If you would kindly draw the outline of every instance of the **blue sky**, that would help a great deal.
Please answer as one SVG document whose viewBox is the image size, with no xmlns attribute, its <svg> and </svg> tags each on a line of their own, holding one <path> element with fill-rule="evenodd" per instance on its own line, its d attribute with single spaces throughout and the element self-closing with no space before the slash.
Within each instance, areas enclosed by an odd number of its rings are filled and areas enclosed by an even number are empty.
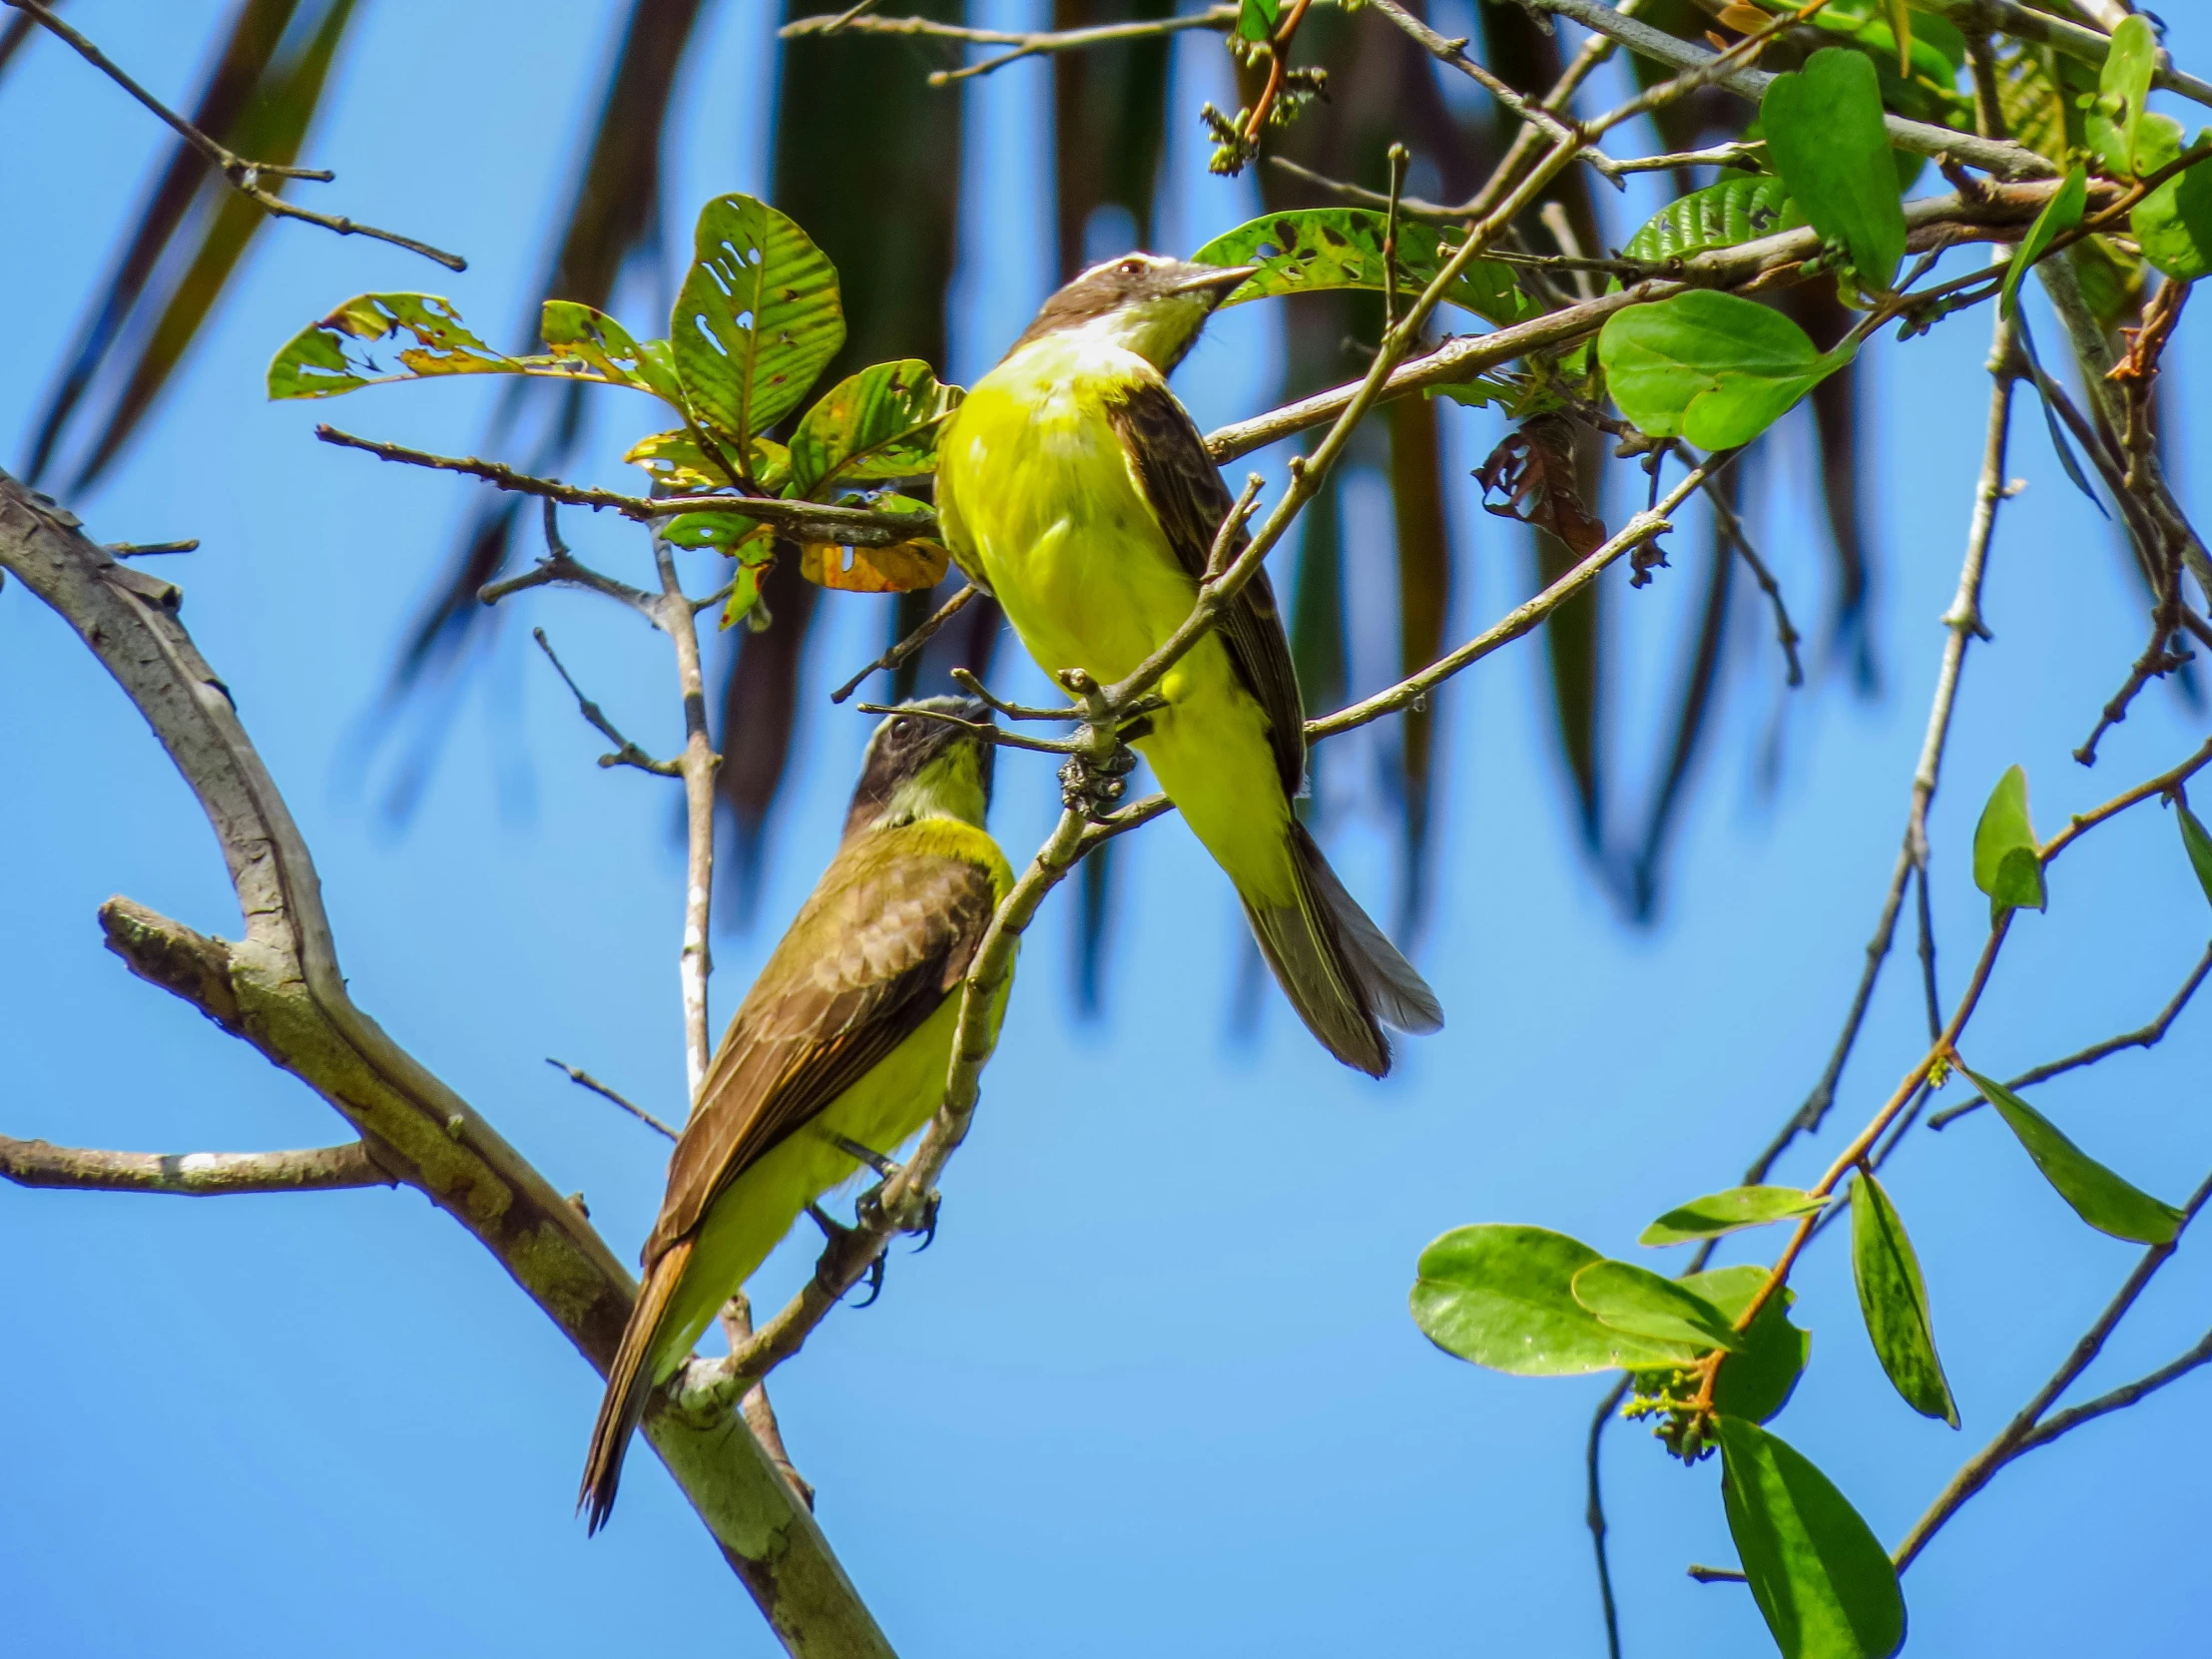
<svg viewBox="0 0 2212 1659">
<path fill-rule="evenodd" d="M 1757 660 L 1720 716 L 1659 926 L 1628 931 L 1586 873 L 1549 750 L 1535 648 L 1493 657 L 1445 693 L 1435 913 L 1419 953 L 1451 1020 L 1378 1087 L 1326 1059 L 1271 992 L 1256 1034 L 1228 1029 L 1244 947 L 1229 889 L 1172 819 L 1129 842 L 1106 1017 L 1069 1012 L 1067 905 L 1047 906 L 930 1254 L 894 1257 L 881 1303 L 829 1321 L 774 1392 L 828 1534 L 905 1654 L 1602 1650 L 1582 1518 L 1581 1433 L 1603 1381 L 1532 1382 L 1479 1373 L 1432 1350 L 1403 1305 L 1420 1246 L 1461 1222 L 1540 1222 L 1622 1255 L 1652 1214 L 1732 1181 L 1824 1063 L 1894 856 L 1963 537 L 1985 401 L 1982 312 L 1908 346 L 1870 347 L 1882 695 L 1855 701 L 1835 679 L 1791 698 L 1780 782 L 1758 782 L 1780 677 L 1765 613 L 1744 603 L 1730 648 Z M 633 737 L 666 749 L 678 724 L 660 642 L 593 601 L 540 593 L 507 620 L 409 826 L 378 816 L 361 738 L 394 647 L 474 488 L 314 444 L 315 418 L 451 451 L 477 443 L 491 388 L 464 382 L 385 389 L 330 408 L 267 405 L 259 379 L 275 345 L 350 292 L 431 286 L 503 338 L 541 268 L 539 235 L 583 140 L 612 7 L 561 0 L 530 7 L 370 6 L 307 159 L 339 170 L 316 204 L 465 250 L 472 270 L 452 279 L 396 251 L 277 225 L 128 464 L 79 510 L 102 539 L 203 538 L 203 551 L 164 566 L 315 850 L 354 996 L 634 1251 L 658 1203 L 664 1147 L 545 1068 L 555 1053 L 672 1112 L 683 1087 L 675 971 L 681 876 L 666 786 L 590 764 L 601 747 L 526 643 L 536 622 Z M 9 1428 L 0 1548 L 20 1650 L 45 1654 L 609 1652 L 707 1640 L 744 1655 L 775 1647 L 665 1475 L 642 1459 L 609 1532 L 588 1542 L 569 1512 L 598 1381 L 479 1250 L 413 1194 L 380 1192 L 204 1203 L 0 1190 L 0 1409 Z M 7 1134 L 156 1150 L 313 1145 L 343 1133 L 318 1100 L 102 951 L 93 910 L 119 891 L 214 932 L 237 919 L 204 820 L 127 705 L 64 627 L 15 586 L 0 592 L 0 704 L 13 713 L 0 798 L 0 1018 Z M 2134 1252 L 2076 1224 L 1986 1113 L 1907 1146 L 1889 1184 L 1918 1242 L 1964 1432 L 1913 1416 L 1874 1365 L 1833 1239 L 1797 1276 L 1816 1363 L 1779 1424 L 1892 1541 L 2055 1365 L 2129 1269 Z M 2197 1379 L 2008 1469 L 1908 1577 L 1916 1652 L 2160 1651 L 2202 1630 L 2212 1479 Z M 1933 830 L 1944 987 L 1953 995 L 1985 925 L 1966 852 L 1983 794 L 2007 764 L 2025 764 L 2044 831 L 2193 748 L 2204 716 L 2153 689 L 2087 773 L 2067 759 L 2140 646 L 2141 610 L 2104 525 L 2062 479 L 2031 412 L 2017 421 L 2007 506 Z M 11 319 L 0 456 L 19 462 L 42 386 L 162 142 L 149 118 L 45 40 L 0 84 L 0 309 Z M 2004 1074 L 2149 1019 L 2201 950 L 2209 922 L 2166 814 L 2139 810 L 2056 865 L 2049 913 L 2016 927 L 1967 1057 Z M 1606 1450 L 1618 1580 L 1631 1653 L 1772 1651 L 1742 1589 L 1691 1583 L 1685 1562 L 1733 1560 L 1710 1464 L 1686 1472 L 1624 1424 Z M 1028 65 L 969 89 L 971 195 L 949 372 L 972 377 L 1049 285 L 1046 74 Z M 836 598 L 815 642 L 797 793 L 777 825 L 758 930 L 719 937 L 714 1007 L 726 1015 L 819 867 L 867 726 L 819 694 L 879 647 L 881 601 Z M 2162 1047 L 2046 1088 L 2036 1098 L 2092 1152 L 2170 1200 L 2212 1168 L 2202 1090 L 2211 1010 L 2192 1009 Z M 685 86 L 668 196 L 673 237 L 707 194 L 766 185 L 768 14 L 731 0 Z M 1218 44 L 1179 46 L 1165 248 L 1185 251 L 1254 211 L 1253 186 L 1207 179 L 1197 104 L 1227 101 Z M 1696 559 L 1615 600 L 1624 746 L 1661 721 Z M 1921 1052 L 1918 986 L 1905 959 L 1887 980 L 1826 1138 L 1777 1173 L 1808 1181 Z M 219 6 L 79 0 L 70 14 L 162 92 L 184 97 Z M 2159 1364 L 2203 1333 L 2212 1273 L 2193 1239 L 2086 1382 L 2089 1392 Z M 1204 425 L 1265 407 L 1279 349 L 1258 305 L 1225 317 L 1178 381 Z M 1802 618 L 1818 614 L 1824 560 L 1799 486 L 1812 434 L 1797 420 L 1755 500 L 1760 535 Z M 1392 880 L 1373 748 L 1352 739 L 1329 775 L 1332 857 L 1380 911 Z M 1528 591 L 1526 551 L 1459 487 L 1454 531 L 1473 552 L 1450 632 L 1463 638 Z M 1007 756 L 994 828 L 1018 858 L 1044 831 L 1057 799 L 1047 766 Z M 2202 331 L 2186 327 L 2175 368 L 2177 473 L 2187 481 L 2212 443 Z M 571 514 L 570 538 L 610 568 L 638 568 L 635 534 Z M 639 416 L 607 394 L 589 470 L 610 480 Z M 1460 473 L 1496 439 L 1492 415 L 1445 410 Z M 1386 497 L 1354 508 L 1354 559 L 1382 557 Z M 1390 619 L 1355 610 L 1356 670 L 1372 670 Z M 809 1270 L 794 1247 L 755 1286 L 772 1301 Z M 2212 34 L 2176 6 L 2172 42 L 2186 61 Z"/>
</svg>

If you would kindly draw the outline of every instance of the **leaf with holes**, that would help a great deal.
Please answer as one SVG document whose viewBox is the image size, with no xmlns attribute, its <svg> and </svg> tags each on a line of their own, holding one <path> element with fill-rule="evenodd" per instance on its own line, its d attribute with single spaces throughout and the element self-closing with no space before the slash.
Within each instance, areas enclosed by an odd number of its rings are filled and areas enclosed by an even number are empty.
<svg viewBox="0 0 2212 1659">
<path fill-rule="evenodd" d="M 943 578 L 949 562 L 947 549 L 932 538 L 920 537 L 887 547 L 847 547 L 810 542 L 801 548 L 801 575 L 818 585 L 835 590 L 872 593 L 912 591 L 932 587 Z M 925 514 L 931 511 L 927 503 L 895 493 L 883 492 L 866 497 L 846 497 L 845 505 L 861 505 L 883 512 Z"/>
<path fill-rule="evenodd" d="M 1700 1351 L 1738 1348 L 1741 1340 L 1726 1316 L 1707 1299 L 1672 1280 L 1631 1264 L 1601 1259 L 1577 1271 L 1569 1284 L 1573 1299 L 1607 1326 L 1640 1339 L 1685 1345 Z"/>
<path fill-rule="evenodd" d="M 442 375 L 473 373 L 552 373 L 568 377 L 572 371 L 549 358 L 515 358 L 493 349 L 465 326 L 450 301 L 437 295 L 409 291 L 356 294 L 298 333 L 275 355 L 267 375 L 272 400 L 338 395 L 371 384 Z M 412 340 L 381 354 L 370 349 L 397 336 Z"/>
<path fill-rule="evenodd" d="M 853 483 L 925 476 L 934 471 L 937 440 L 943 421 L 965 395 L 961 388 L 940 384 L 926 363 L 914 358 L 872 365 L 838 382 L 811 407 L 791 435 L 788 494 L 814 498 L 830 488 Z"/>
<path fill-rule="evenodd" d="M 1929 1301 L 1917 1256 L 1898 1212 L 1879 1182 L 1867 1174 L 1856 1177 L 1851 1195 L 1853 1271 L 1864 1322 L 1880 1363 L 1900 1394 L 1915 1410 L 1958 1427 L 1958 1413 L 1934 1341 Z"/>
<path fill-rule="evenodd" d="M 830 262 L 793 220 L 752 197 L 734 194 L 712 199 L 702 211 L 695 232 L 695 260 L 681 287 L 671 319 L 670 335 L 676 372 L 694 414 L 718 435 L 740 443 L 789 414 L 844 340 L 845 332 L 837 276 Z"/>
<path fill-rule="evenodd" d="M 1387 285 L 1383 248 L 1388 219 L 1382 212 L 1354 208 L 1326 208 L 1277 213 L 1250 222 L 1212 240 L 1191 257 L 1195 263 L 1220 267 L 1255 265 L 1260 269 L 1221 302 L 1226 306 L 1264 297 L 1342 289 L 1381 291 Z M 1543 307 L 1519 288 L 1512 269 L 1498 262 L 1475 260 L 1444 292 L 1441 298 L 1502 326 L 1541 314 Z M 1436 226 L 1401 221 L 1397 230 L 1396 271 L 1400 308 L 1418 295 L 1438 274 L 1453 250 Z"/>
<path fill-rule="evenodd" d="M 1697 1357 L 1694 1345 L 1646 1341 L 1606 1326 L 1572 1296 L 1571 1283 L 1578 1272 L 1604 1259 L 1587 1245 L 1559 1233 L 1528 1226 L 1484 1224 L 1459 1228 L 1440 1236 L 1421 1253 L 1409 1303 L 1414 1321 L 1433 1344 L 1458 1358 L 1509 1375 L 1540 1377 L 1581 1375 L 1620 1368 L 1678 1367 Z"/>
<path fill-rule="evenodd" d="M 2184 801 L 2177 801 L 2176 808 L 2178 826 L 2190 864 L 2208 900 L 2212 902 L 2212 836 Z"/>
<path fill-rule="evenodd" d="M 1851 361 L 1850 351 L 1821 352 L 1797 323 L 1755 300 L 1698 288 L 1656 303 L 1630 307 L 1609 317 L 1599 335 L 1599 358 L 1615 401 L 1634 424 L 1653 437 L 1683 437 L 1708 451 L 1737 447 L 1755 438 L 1821 381 Z"/>
<path fill-rule="evenodd" d="M 2047 902 L 2039 846 L 2031 827 L 2024 770 L 2015 764 L 2001 777 L 1985 805 L 1974 835 L 1973 873 L 1976 885 L 1990 898 L 1992 927 L 2007 910 L 2023 906 L 2041 911 Z"/>
<path fill-rule="evenodd" d="M 1641 227 L 1622 250 L 1623 258 L 1636 261 L 1663 262 L 1721 248 L 1733 247 L 1804 226 L 1808 222 L 1789 197 L 1787 186 L 1777 176 L 1739 175 L 1676 199 Z"/>
<path fill-rule="evenodd" d="M 1787 1442 L 1742 1418 L 1723 1416 L 1716 1420 L 1723 1461 L 1723 1497 L 1728 1522 L 1755 1600 L 1785 1659 L 1890 1659 L 1904 1644 L 1908 1616 L 1894 1565 L 1872 1530 L 1827 1476 Z"/>
<path fill-rule="evenodd" d="M 1795 1188 L 1763 1185 L 1740 1187 L 1695 1199 L 1664 1214 L 1646 1228 L 1637 1242 L 1649 1248 L 1722 1237 L 1734 1232 L 1808 1214 L 1824 1207 L 1830 1201 Z"/>
<path fill-rule="evenodd" d="M 2169 1244 L 2177 1234 L 2182 1212 L 2148 1195 L 2088 1155 L 2011 1089 L 1960 1067 L 1996 1109 L 2049 1183 L 2086 1224 L 2111 1236 L 2146 1245 Z"/>
<path fill-rule="evenodd" d="M 1760 117 L 1771 160 L 1788 187 L 1792 199 L 1825 241 L 1842 243 L 1864 286 L 1877 291 L 1891 288 L 1907 245 L 1902 199 L 1885 124 L 1880 82 L 1873 63 L 1858 51 L 1827 47 L 1813 54 L 1802 71 L 1776 76 L 1763 97 Z"/>
<path fill-rule="evenodd" d="M 767 551 L 765 544 L 774 540 L 774 528 L 761 520 L 733 512 L 701 511 L 682 514 L 668 520 L 661 528 L 662 537 L 675 545 L 693 549 L 710 548 L 732 557 Z"/>
<path fill-rule="evenodd" d="M 618 321 L 589 306 L 566 300 L 547 300 L 542 307 L 540 330 L 553 358 L 579 365 L 589 376 L 647 391 L 682 411 L 685 401 L 674 370 L 671 348 L 666 340 L 639 342 Z"/>
</svg>

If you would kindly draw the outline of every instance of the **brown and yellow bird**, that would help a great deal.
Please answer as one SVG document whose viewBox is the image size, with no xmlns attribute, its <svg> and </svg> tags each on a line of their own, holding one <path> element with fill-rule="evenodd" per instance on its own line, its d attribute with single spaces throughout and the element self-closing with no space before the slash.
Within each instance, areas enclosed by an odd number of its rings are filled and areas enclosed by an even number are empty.
<svg viewBox="0 0 2212 1659">
<path fill-rule="evenodd" d="M 1198 429 L 1165 380 L 1226 294 L 1252 273 L 1135 253 L 1091 268 L 1051 297 L 996 367 L 979 380 L 948 422 L 939 445 L 936 506 L 951 555 L 974 583 L 995 595 L 1031 656 L 1048 674 L 1079 667 L 1109 685 L 1132 673 L 1191 613 L 1216 533 L 1234 505 Z M 1279 983 L 1312 1033 L 1342 1061 L 1379 1077 L 1390 1066 L 1385 1026 L 1416 1033 L 1438 1029 L 1442 1012 L 1430 988 L 1345 889 L 1293 810 L 1306 776 L 1302 700 L 1284 628 L 1264 572 L 1243 587 L 1218 627 L 1165 675 L 1156 689 L 1167 705 L 1133 741 L 1199 839 L 1233 880 L 1256 938 Z"/>
<path fill-rule="evenodd" d="M 859 1170 L 852 1148 L 886 1154 L 921 1128 L 942 1101 L 960 999 L 956 992 L 995 909 L 1013 884 L 1008 862 L 985 828 L 994 768 L 987 704 L 943 697 L 900 707 L 872 734 L 836 853 L 731 1021 L 671 1159 L 666 1199 L 643 1253 L 644 1281 L 607 1381 L 578 1501 L 596 1532 L 611 1511 L 627 1446 L 654 1389 L 678 1371 L 699 1337 L 813 1201 Z M 995 1030 L 1008 986 L 1002 986 L 988 1013 Z"/>
</svg>

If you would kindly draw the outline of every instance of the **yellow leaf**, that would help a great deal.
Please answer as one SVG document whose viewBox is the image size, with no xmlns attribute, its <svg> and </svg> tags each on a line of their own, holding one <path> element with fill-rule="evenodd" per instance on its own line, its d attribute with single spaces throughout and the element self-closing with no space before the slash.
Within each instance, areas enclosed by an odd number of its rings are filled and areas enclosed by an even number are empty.
<svg viewBox="0 0 2212 1659">
<path fill-rule="evenodd" d="M 949 563 L 945 547 L 933 541 L 919 539 L 885 547 L 856 547 L 848 549 L 830 544 L 808 543 L 802 549 L 801 575 L 819 585 L 835 590 L 873 593 L 907 591 L 931 587 L 941 580 Z"/>
</svg>

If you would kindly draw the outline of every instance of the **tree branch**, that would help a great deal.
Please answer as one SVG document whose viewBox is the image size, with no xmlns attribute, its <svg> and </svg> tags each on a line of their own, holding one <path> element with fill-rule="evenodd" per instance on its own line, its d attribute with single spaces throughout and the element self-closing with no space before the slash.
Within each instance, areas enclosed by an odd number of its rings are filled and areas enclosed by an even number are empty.
<svg viewBox="0 0 2212 1659">
<path fill-rule="evenodd" d="M 36 0 L 1 0 L 48 30 L 159 118 L 214 167 L 233 189 L 274 216 L 310 223 L 342 236 L 359 235 L 399 247 L 460 273 L 468 268 L 465 259 L 395 233 L 301 208 L 266 189 L 259 183 L 263 177 L 328 183 L 336 177 L 330 171 L 266 164 L 244 159 L 163 104 L 103 52 L 95 43 Z"/>
<path fill-rule="evenodd" d="M 253 1153 L 157 1154 L 55 1146 L 41 1139 L 22 1140 L 0 1135 L 0 1176 L 23 1187 L 163 1194 L 197 1197 L 278 1192 L 301 1192 L 396 1186 L 397 1178 L 378 1165 L 364 1140 L 318 1149 Z"/>
<path fill-rule="evenodd" d="M 1240 12 L 1236 5 L 1218 5 L 1201 12 L 1159 19 L 1056 32 L 1019 33 L 953 25 L 924 17 L 882 18 L 852 14 L 820 14 L 798 19 L 782 27 L 779 37 L 789 39 L 809 35 L 858 34 L 942 40 L 962 44 L 1001 45 L 1016 48 L 999 56 L 953 70 L 931 72 L 927 78 L 930 86 L 941 86 L 991 72 L 1028 57 L 1084 50 L 1200 29 L 1222 31 L 1234 26 Z"/>
<path fill-rule="evenodd" d="M 340 972 L 311 856 L 225 691 L 176 617 L 178 589 L 119 564 L 77 531 L 75 519 L 0 473 L 0 564 L 70 624 L 140 709 L 208 815 L 240 898 L 245 937 L 216 951 L 189 929 L 121 900 L 102 909 L 112 946 L 145 975 L 183 994 L 317 1092 L 361 1133 L 384 1168 L 423 1193 L 477 1239 L 602 1375 L 614 1356 L 636 1286 L 584 1217 L 458 1096 L 353 1005 Z M 789 1651 L 815 1659 L 891 1653 L 818 1527 L 754 1440 L 729 1414 L 701 1427 L 664 1412 L 648 1416 L 646 1433 Z"/>
</svg>

